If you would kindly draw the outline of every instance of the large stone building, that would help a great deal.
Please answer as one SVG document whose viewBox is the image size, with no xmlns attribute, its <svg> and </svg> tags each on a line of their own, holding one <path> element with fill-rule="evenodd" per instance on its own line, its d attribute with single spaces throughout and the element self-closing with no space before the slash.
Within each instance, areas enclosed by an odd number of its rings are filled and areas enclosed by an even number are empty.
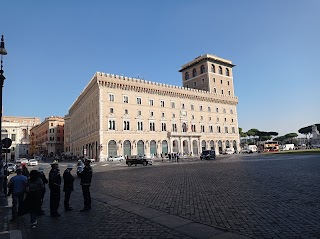
<svg viewBox="0 0 320 239">
<path fill-rule="evenodd" d="M 9 147 L 10 151 L 7 155 L 9 159 L 14 160 L 18 158 L 25 157 L 30 157 L 30 139 L 29 137 L 31 128 L 40 123 L 40 118 L 36 117 L 30 117 L 8 116 L 2 116 L 2 120 L 1 139 L 5 138 L 9 138 L 12 140 L 12 144 L 10 148 Z"/>
<path fill-rule="evenodd" d="M 39 155 L 41 154 L 47 156 L 59 155 L 59 156 L 63 153 L 64 145 L 64 118 L 57 116 L 48 117 L 41 123 L 32 128 L 30 134 L 30 153 L 33 154 Z"/>
<path fill-rule="evenodd" d="M 199 155 L 203 149 L 214 149 L 218 154 L 231 147 L 239 151 L 239 141 L 237 111 L 236 107 L 238 100 L 234 93 L 232 68 L 234 66 L 231 61 L 212 55 L 206 54 L 199 57 L 181 67 L 183 87 L 165 84 L 105 73 L 97 72 L 70 108 L 65 118 L 65 152 L 75 156 L 83 156 L 100 159 L 115 155 L 127 155 L 140 154 L 150 156 L 163 153 L 178 152 L 184 155 Z"/>
</svg>

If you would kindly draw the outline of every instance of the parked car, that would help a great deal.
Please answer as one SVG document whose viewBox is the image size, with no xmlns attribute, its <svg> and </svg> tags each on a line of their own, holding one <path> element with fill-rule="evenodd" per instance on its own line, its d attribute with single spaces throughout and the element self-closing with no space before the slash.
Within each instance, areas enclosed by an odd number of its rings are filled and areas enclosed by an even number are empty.
<svg viewBox="0 0 320 239">
<path fill-rule="evenodd" d="M 38 166 L 38 160 L 34 159 L 30 159 L 28 162 L 28 166 Z"/>
<path fill-rule="evenodd" d="M 244 149 L 240 152 L 247 154 L 253 154 L 253 151 L 251 149 L 247 148 L 245 149 Z"/>
<path fill-rule="evenodd" d="M 145 157 L 146 156 L 136 155 L 129 155 L 131 156 L 127 156 L 126 160 L 126 164 L 129 166 L 133 165 L 137 166 L 138 164 L 142 164 L 143 166 L 152 165 L 152 160 Z"/>
<path fill-rule="evenodd" d="M 108 157 L 108 161 L 120 161 L 124 160 L 124 157 L 123 156 L 119 156 L 115 155 L 117 156 L 110 156 Z"/>
<path fill-rule="evenodd" d="M 224 154 L 234 154 L 235 152 L 234 148 L 228 148 L 226 149 Z"/>
<path fill-rule="evenodd" d="M 216 157 L 215 151 L 213 150 L 203 150 L 200 156 L 201 161 L 202 160 L 206 160 L 215 159 Z"/>
<path fill-rule="evenodd" d="M 8 164 L 7 169 L 9 173 L 13 173 L 16 172 L 17 166 L 16 164 L 12 163 L 8 163 L 7 166 Z M 6 163 L 4 163 L 4 168 L 6 165 Z"/>
</svg>

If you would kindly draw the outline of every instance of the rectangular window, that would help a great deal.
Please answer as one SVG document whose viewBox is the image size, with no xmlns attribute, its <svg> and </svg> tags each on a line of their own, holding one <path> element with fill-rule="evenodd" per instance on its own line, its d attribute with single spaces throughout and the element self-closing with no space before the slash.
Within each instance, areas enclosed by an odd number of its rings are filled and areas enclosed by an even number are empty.
<svg viewBox="0 0 320 239">
<path fill-rule="evenodd" d="M 152 117 L 154 116 L 154 112 L 152 110 L 150 113 L 151 118 Z"/>
<path fill-rule="evenodd" d="M 183 103 L 181 108 L 184 109 L 185 109 L 185 105 Z"/>
<path fill-rule="evenodd" d="M 201 132 L 205 132 L 205 126 L 203 125 L 201 125 Z"/>
<path fill-rule="evenodd" d="M 171 108 L 175 108 L 175 103 L 173 102 L 171 102 Z"/>
<path fill-rule="evenodd" d="M 194 110 L 194 105 L 192 103 L 191 108 L 191 110 Z"/>
<path fill-rule="evenodd" d="M 165 123 L 160 124 L 162 125 L 162 131 L 166 131 L 166 123 Z"/>
<path fill-rule="evenodd" d="M 209 126 L 209 129 L 210 133 L 213 133 L 213 126 Z"/>
<path fill-rule="evenodd" d="M 173 132 L 177 132 L 177 125 L 176 124 L 172 124 L 172 130 Z"/>
<path fill-rule="evenodd" d="M 12 134 L 11 136 L 11 140 L 14 141 L 16 141 L 16 134 Z"/>
<path fill-rule="evenodd" d="M 109 101 L 114 102 L 114 95 L 113 94 L 109 94 Z"/>
<path fill-rule="evenodd" d="M 165 116 L 165 113 L 163 111 L 162 113 L 162 118 L 166 117 Z"/>
<path fill-rule="evenodd" d="M 109 112 L 112 114 L 114 113 L 114 109 L 112 108 L 111 107 Z"/>
<path fill-rule="evenodd" d="M 208 110 L 208 112 L 211 112 L 211 107 L 209 105 Z"/>
<path fill-rule="evenodd" d="M 138 116 L 141 116 L 141 112 L 142 111 L 138 110 Z"/>
<path fill-rule="evenodd" d="M 203 110 L 203 106 L 201 105 L 200 104 L 199 110 L 202 111 Z"/>
<path fill-rule="evenodd" d="M 124 130 L 130 130 L 130 125 L 129 121 L 124 121 Z"/>
<path fill-rule="evenodd" d="M 108 123 L 108 129 L 111 130 L 115 130 L 115 120 L 109 120 Z"/>
<path fill-rule="evenodd" d="M 228 133 L 228 127 L 226 125 L 225 129 L 225 133 Z"/>
<path fill-rule="evenodd" d="M 123 102 L 125 103 L 129 103 L 128 96 L 123 96 Z"/>
<path fill-rule="evenodd" d="M 137 104 L 141 105 L 142 100 L 141 99 L 140 97 L 137 97 Z"/>
<path fill-rule="evenodd" d="M 160 101 L 160 106 L 163 107 L 165 107 L 165 101 L 163 100 Z"/>
<path fill-rule="evenodd" d="M 221 133 L 221 127 L 219 126 L 217 126 L 217 132 L 220 133 Z"/>
<path fill-rule="evenodd" d="M 217 106 L 216 108 L 216 113 L 220 112 L 219 111 L 219 108 Z"/>
<path fill-rule="evenodd" d="M 172 117 L 173 118 L 175 118 L 175 114 L 173 112 Z"/>
<path fill-rule="evenodd" d="M 137 130 L 139 131 L 143 131 L 143 122 L 137 122 Z"/>
<path fill-rule="evenodd" d="M 235 133 L 235 127 L 232 127 L 232 133 Z"/>
<path fill-rule="evenodd" d="M 125 114 L 128 114 L 128 109 L 125 109 Z"/>
<path fill-rule="evenodd" d="M 153 99 L 149 99 L 149 105 L 152 106 L 154 105 L 154 100 Z"/>
<path fill-rule="evenodd" d="M 154 122 L 150 122 L 150 131 L 155 131 L 155 123 Z"/>
</svg>

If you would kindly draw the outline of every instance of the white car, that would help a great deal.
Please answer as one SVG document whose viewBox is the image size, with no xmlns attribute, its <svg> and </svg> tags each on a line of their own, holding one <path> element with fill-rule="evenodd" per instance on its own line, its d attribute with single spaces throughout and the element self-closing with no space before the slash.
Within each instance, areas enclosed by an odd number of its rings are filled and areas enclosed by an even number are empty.
<svg viewBox="0 0 320 239">
<path fill-rule="evenodd" d="M 26 158 L 22 158 L 20 162 L 22 164 L 28 164 L 29 160 Z"/>
<path fill-rule="evenodd" d="M 28 163 L 28 166 L 38 166 L 38 161 L 35 159 L 30 159 Z"/>
<path fill-rule="evenodd" d="M 120 161 L 124 160 L 124 157 L 122 156 L 110 156 L 108 159 L 108 161 Z"/>
</svg>

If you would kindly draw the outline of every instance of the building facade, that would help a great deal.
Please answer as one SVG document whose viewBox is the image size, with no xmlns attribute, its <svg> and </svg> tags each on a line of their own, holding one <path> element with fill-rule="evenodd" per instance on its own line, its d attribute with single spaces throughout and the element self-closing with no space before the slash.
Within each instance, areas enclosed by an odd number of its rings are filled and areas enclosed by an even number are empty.
<svg viewBox="0 0 320 239">
<path fill-rule="evenodd" d="M 60 155 L 63 153 L 64 143 L 64 118 L 57 116 L 48 117 L 41 123 L 32 128 L 30 134 L 30 153 L 33 155 L 39 155 L 41 154 L 45 156 L 49 156 Z"/>
<path fill-rule="evenodd" d="M 30 129 L 41 122 L 40 118 L 36 117 L 30 117 L 8 116 L 2 116 L 2 122 L 1 139 L 8 137 L 12 140 L 12 144 L 10 148 L 10 152 L 7 157 L 13 160 L 19 158 L 26 157 L 30 157 Z"/>
<path fill-rule="evenodd" d="M 178 152 L 183 155 L 199 155 L 203 149 L 214 149 L 219 154 L 232 147 L 239 152 L 239 139 L 237 113 L 238 98 L 234 94 L 232 69 L 234 66 L 231 61 L 212 55 L 205 54 L 182 66 L 181 70 L 183 87 L 165 84 L 105 73 L 97 72 L 70 108 L 65 118 L 65 152 L 75 156 L 82 156 L 100 159 L 116 155 L 132 155 L 136 154 L 150 156 Z"/>
</svg>

